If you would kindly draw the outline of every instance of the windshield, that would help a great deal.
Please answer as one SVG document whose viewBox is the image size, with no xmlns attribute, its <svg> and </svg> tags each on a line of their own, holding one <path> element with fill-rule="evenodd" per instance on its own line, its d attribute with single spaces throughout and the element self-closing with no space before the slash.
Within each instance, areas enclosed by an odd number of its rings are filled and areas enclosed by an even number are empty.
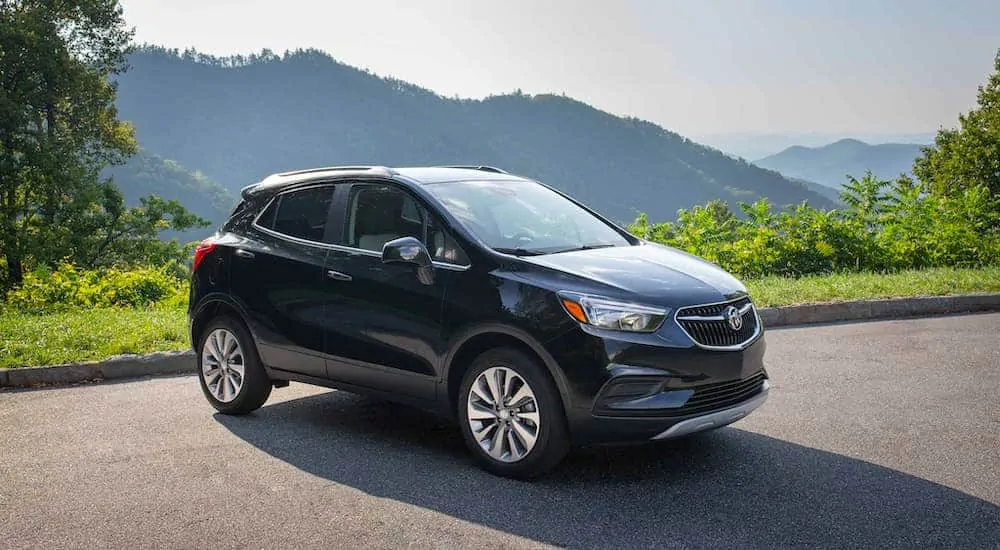
<svg viewBox="0 0 1000 550">
<path fill-rule="evenodd" d="M 552 190 L 534 182 L 521 180 L 493 181 L 464 181 L 429 184 L 425 188 L 439 199 L 451 213 L 462 221 L 468 229 L 493 249 L 503 252 L 523 255 L 551 253 L 573 250 L 613 246 L 626 246 L 631 244 L 624 236 L 604 222 Z"/>
</svg>

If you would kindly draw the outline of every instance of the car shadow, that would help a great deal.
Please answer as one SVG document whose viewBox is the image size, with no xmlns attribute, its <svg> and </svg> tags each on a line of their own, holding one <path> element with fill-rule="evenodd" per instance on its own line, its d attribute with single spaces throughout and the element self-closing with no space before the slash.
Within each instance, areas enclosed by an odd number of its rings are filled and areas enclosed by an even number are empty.
<svg viewBox="0 0 1000 550">
<path fill-rule="evenodd" d="M 456 425 L 405 406 L 339 392 L 328 393 L 271 404 L 246 417 L 215 416 L 232 433 L 265 452 L 308 473 L 382 497 L 414 505 L 539 542 L 576 548 L 812 546 L 816 547 L 984 547 L 995 543 L 1000 529 L 1000 507 L 948 487 L 867 462 L 730 427 L 668 443 L 576 450 L 552 473 L 531 483 L 495 477 L 472 465 Z"/>
</svg>

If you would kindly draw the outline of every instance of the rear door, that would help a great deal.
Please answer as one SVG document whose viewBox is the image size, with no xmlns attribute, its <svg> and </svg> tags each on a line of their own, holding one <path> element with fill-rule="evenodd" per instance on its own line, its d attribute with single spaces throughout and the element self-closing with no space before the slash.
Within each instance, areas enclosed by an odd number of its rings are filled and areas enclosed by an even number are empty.
<svg viewBox="0 0 1000 550">
<path fill-rule="evenodd" d="M 356 183 L 343 193 L 344 231 L 340 246 L 330 252 L 326 262 L 330 286 L 337 288 L 337 299 L 330 301 L 325 313 L 329 318 L 326 341 L 329 376 L 348 383 L 424 400 L 434 399 L 443 349 L 442 310 L 446 291 L 468 267 L 468 260 L 433 215 L 411 194 L 393 183 Z M 435 276 L 432 285 L 419 282 L 414 265 L 386 264 L 381 261 L 382 246 L 388 241 L 404 236 L 413 236 L 426 244 L 435 263 Z"/>
<path fill-rule="evenodd" d="M 231 287 L 250 317 L 255 329 L 262 361 L 271 368 L 320 377 L 327 376 L 324 355 L 324 309 L 334 290 L 327 285 L 324 269 L 329 244 L 337 238 L 336 228 L 328 223 L 338 185 L 320 184 L 288 191 L 275 196 L 251 225 L 244 241 L 236 244 L 232 259 Z"/>
</svg>

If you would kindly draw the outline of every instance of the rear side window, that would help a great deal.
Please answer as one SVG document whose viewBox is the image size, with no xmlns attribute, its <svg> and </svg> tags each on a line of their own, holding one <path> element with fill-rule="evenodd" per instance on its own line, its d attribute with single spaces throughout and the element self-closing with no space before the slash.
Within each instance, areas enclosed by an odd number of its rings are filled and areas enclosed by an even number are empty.
<svg viewBox="0 0 1000 550">
<path fill-rule="evenodd" d="M 274 198 L 261 214 L 256 223 L 261 227 L 295 238 L 316 242 L 323 242 L 330 208 L 333 198 L 334 186 L 319 186 L 282 194 Z"/>
</svg>

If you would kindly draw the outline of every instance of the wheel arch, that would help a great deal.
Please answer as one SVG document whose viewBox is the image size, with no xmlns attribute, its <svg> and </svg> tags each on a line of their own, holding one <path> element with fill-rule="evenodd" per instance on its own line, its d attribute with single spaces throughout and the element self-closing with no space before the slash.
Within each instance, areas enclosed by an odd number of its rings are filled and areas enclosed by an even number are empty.
<svg viewBox="0 0 1000 550">
<path fill-rule="evenodd" d="M 211 320 L 223 315 L 230 315 L 241 323 L 253 339 L 256 339 L 243 308 L 236 302 L 224 294 L 213 294 L 204 297 L 192 311 L 189 324 L 189 335 L 193 349 L 197 349 L 198 342 L 207 325 Z"/>
<path fill-rule="evenodd" d="M 450 415 L 455 415 L 458 399 L 458 391 L 463 376 L 475 358 L 487 350 L 497 347 L 509 346 L 535 357 L 544 367 L 555 384 L 562 404 L 568 413 L 571 406 L 568 384 L 557 362 L 542 344 L 525 331 L 508 325 L 498 324 L 485 324 L 467 330 L 456 339 L 444 361 L 445 368 L 442 377 L 446 394 L 444 400 Z"/>
</svg>

